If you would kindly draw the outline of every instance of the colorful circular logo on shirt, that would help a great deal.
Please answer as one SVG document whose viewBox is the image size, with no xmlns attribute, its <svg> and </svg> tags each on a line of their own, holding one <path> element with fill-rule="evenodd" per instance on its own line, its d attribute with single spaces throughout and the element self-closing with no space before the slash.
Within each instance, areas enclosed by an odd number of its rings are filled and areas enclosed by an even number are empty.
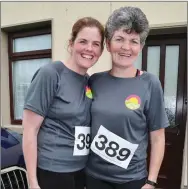
<svg viewBox="0 0 188 189">
<path fill-rule="evenodd" d="M 125 104 L 128 109 L 135 110 L 139 108 L 141 104 L 141 100 L 139 96 L 135 95 L 131 95 L 127 97 L 125 101 Z"/>
<path fill-rule="evenodd" d="M 91 90 L 87 85 L 86 88 L 86 96 L 91 99 L 93 98 L 93 96 Z"/>
</svg>

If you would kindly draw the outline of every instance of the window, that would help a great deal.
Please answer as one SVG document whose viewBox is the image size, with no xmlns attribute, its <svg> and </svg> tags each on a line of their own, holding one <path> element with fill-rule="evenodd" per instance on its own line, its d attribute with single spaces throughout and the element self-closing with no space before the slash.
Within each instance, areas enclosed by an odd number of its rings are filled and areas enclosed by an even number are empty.
<svg viewBox="0 0 188 189">
<path fill-rule="evenodd" d="M 9 73 L 10 95 L 10 104 L 11 124 L 22 124 L 22 119 L 24 100 L 29 86 L 32 78 L 35 72 L 42 66 L 51 62 L 51 29 L 40 29 L 40 30 L 18 33 L 10 33 L 9 36 Z"/>
</svg>

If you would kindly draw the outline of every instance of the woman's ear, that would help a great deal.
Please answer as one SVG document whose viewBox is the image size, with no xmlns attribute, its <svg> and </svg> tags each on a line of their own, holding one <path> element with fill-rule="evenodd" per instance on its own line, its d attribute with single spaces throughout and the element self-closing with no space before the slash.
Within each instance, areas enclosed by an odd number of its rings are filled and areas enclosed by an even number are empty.
<svg viewBox="0 0 188 189">
<path fill-rule="evenodd" d="M 69 47 L 72 47 L 73 45 L 73 43 L 71 39 L 69 41 Z"/>
<path fill-rule="evenodd" d="M 103 52 L 105 47 L 105 42 L 103 45 L 102 43 L 101 50 L 101 56 Z"/>
<path fill-rule="evenodd" d="M 110 51 L 110 42 L 107 38 L 105 42 L 106 42 L 106 48 L 109 53 Z"/>
<path fill-rule="evenodd" d="M 69 40 L 68 47 L 69 48 L 67 48 L 69 53 L 71 54 L 72 50 L 73 44 L 72 40 Z"/>
<path fill-rule="evenodd" d="M 144 46 L 144 44 L 141 44 L 140 47 L 140 52 L 143 50 Z"/>
</svg>

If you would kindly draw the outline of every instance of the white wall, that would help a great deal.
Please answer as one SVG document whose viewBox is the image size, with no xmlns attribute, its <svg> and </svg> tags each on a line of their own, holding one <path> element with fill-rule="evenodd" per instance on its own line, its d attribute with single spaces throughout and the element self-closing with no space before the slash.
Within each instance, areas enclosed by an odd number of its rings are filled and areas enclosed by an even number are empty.
<svg viewBox="0 0 188 189">
<path fill-rule="evenodd" d="M 10 105 L 9 88 L 9 75 L 8 66 L 9 68 L 8 59 L 8 43 L 7 34 L 3 32 L 1 32 L 1 117 L 1 121 L 3 125 L 5 124 L 9 124 L 10 122 Z"/>
<path fill-rule="evenodd" d="M 52 32 L 53 38 L 52 55 L 53 60 L 62 60 L 66 59 L 68 54 L 66 49 L 70 35 L 72 24 L 79 18 L 85 16 L 92 16 L 100 20 L 104 25 L 110 13 L 115 9 L 125 5 L 136 6 L 140 7 L 145 13 L 149 20 L 151 27 L 163 27 L 179 25 L 185 25 L 187 21 L 187 10 L 185 2 L 2 2 L 1 9 L 1 21 L 2 27 L 4 27 L 26 23 L 30 23 L 43 20 L 52 20 Z M 97 64 L 93 68 L 89 70 L 89 73 L 106 70 L 110 68 L 109 56 L 105 51 Z"/>
</svg>

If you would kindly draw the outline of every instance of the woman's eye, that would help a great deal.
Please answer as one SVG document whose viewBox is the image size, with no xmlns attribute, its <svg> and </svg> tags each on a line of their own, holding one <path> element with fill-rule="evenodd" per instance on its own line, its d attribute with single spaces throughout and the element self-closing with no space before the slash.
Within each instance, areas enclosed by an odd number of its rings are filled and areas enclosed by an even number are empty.
<svg viewBox="0 0 188 189">
<path fill-rule="evenodd" d="M 80 41 L 80 43 L 85 44 L 87 42 L 83 41 Z"/>
<path fill-rule="evenodd" d="M 122 39 L 121 38 L 117 38 L 116 41 L 122 41 Z"/>
<path fill-rule="evenodd" d="M 98 47 L 99 46 L 101 45 L 97 43 L 93 44 Z"/>
<path fill-rule="evenodd" d="M 133 41 L 135 40 L 131 41 L 135 44 L 138 44 L 138 41 Z"/>
</svg>

